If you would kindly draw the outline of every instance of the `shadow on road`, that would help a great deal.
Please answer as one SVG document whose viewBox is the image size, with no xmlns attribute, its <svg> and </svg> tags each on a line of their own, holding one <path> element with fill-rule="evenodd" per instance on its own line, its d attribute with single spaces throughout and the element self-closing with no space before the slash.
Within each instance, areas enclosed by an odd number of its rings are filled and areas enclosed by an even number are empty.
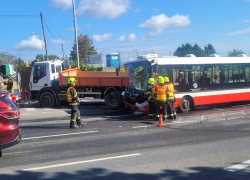
<svg viewBox="0 0 250 180">
<path fill-rule="evenodd" d="M 178 170 L 162 170 L 162 173 L 153 174 L 149 172 L 147 173 L 133 173 L 113 172 L 106 169 L 101 168 L 97 168 L 80 171 L 78 171 L 75 173 L 71 173 L 59 172 L 55 173 L 51 176 L 43 172 L 32 172 L 18 171 L 16 175 L 2 174 L 0 177 L 1 180 L 42 180 L 80 180 L 84 179 L 91 180 L 127 180 L 125 179 L 134 180 L 161 180 L 165 179 L 174 180 L 206 180 L 217 179 L 215 180 L 222 179 L 230 180 L 239 179 L 250 179 L 250 174 L 242 171 L 239 173 L 234 173 L 226 171 L 220 168 L 204 167 L 192 167 L 194 168 L 189 168 L 190 172 L 186 172 Z"/>
</svg>

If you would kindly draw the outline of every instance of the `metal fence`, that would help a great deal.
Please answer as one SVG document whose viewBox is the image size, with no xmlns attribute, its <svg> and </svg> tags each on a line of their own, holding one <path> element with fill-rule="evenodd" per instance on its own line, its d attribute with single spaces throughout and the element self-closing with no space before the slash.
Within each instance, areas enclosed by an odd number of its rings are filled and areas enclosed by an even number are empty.
<svg viewBox="0 0 250 180">
<path fill-rule="evenodd" d="M 105 53 L 101 53 L 90 55 L 85 55 L 87 56 L 83 59 L 85 60 L 80 60 L 80 63 L 83 64 L 93 65 L 96 67 L 107 67 L 106 56 L 107 55 L 111 53 L 119 53 L 120 55 L 120 64 L 122 65 L 126 62 L 133 61 L 138 59 L 138 57 L 149 54 L 156 54 L 160 57 L 167 56 L 174 56 L 175 51 L 158 52 L 153 50 L 151 51 L 133 51 L 115 52 Z M 203 54 L 200 52 L 195 51 L 186 53 L 185 52 L 181 53 L 182 55 L 185 54 L 194 54 L 198 56 L 200 56 Z M 225 51 L 227 52 L 217 52 L 217 53 L 220 57 L 224 57 L 228 56 L 229 52 L 230 51 Z M 249 58 L 250 56 L 250 51 L 246 51 L 248 52 L 244 52 Z M 70 64 L 74 61 L 71 60 L 66 60 L 67 63 Z"/>
</svg>

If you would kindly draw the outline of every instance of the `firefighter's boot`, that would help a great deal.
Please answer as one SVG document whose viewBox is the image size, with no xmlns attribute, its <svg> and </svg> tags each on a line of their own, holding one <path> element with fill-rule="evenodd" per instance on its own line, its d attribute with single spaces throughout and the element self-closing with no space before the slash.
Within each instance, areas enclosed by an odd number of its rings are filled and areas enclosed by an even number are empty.
<svg viewBox="0 0 250 180">
<path fill-rule="evenodd" d="M 82 122 L 81 119 L 77 119 L 76 121 L 78 126 L 81 127 L 83 127 L 86 123 L 87 122 Z"/>
<path fill-rule="evenodd" d="M 77 121 L 71 121 L 70 123 L 70 127 L 71 129 L 75 129 L 79 127 L 78 126 L 76 122 Z"/>
</svg>

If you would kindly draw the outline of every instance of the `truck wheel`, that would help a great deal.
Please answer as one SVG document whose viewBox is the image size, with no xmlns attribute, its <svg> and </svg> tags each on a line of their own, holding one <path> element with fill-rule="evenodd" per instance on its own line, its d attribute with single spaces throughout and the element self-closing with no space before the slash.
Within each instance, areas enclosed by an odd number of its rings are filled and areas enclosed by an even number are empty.
<svg viewBox="0 0 250 180">
<path fill-rule="evenodd" d="M 108 93 L 105 97 L 105 103 L 108 108 L 108 109 L 112 110 L 116 110 L 120 108 L 121 104 L 121 101 L 116 93 L 117 92 L 112 92 Z"/>
<path fill-rule="evenodd" d="M 55 98 L 53 94 L 51 92 L 47 91 L 46 91 L 42 93 L 40 97 L 40 101 L 42 106 L 45 107 L 51 107 L 53 106 L 55 102 Z"/>
<path fill-rule="evenodd" d="M 185 113 L 189 112 L 192 106 L 192 101 L 189 99 L 191 98 L 183 97 L 180 102 L 180 108 L 181 112 Z"/>
</svg>

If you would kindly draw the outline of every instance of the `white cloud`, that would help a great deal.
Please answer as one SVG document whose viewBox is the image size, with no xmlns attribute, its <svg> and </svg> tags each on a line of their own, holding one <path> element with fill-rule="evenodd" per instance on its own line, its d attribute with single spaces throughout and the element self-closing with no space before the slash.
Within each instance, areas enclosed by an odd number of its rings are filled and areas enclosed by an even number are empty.
<svg viewBox="0 0 250 180">
<path fill-rule="evenodd" d="M 100 41 L 105 41 L 109 40 L 112 36 L 112 34 L 105 34 L 101 35 L 93 35 L 93 40 L 95 41 L 102 42 Z"/>
<path fill-rule="evenodd" d="M 243 34 L 247 34 L 250 33 L 250 28 L 240 31 L 229 33 L 219 34 L 219 36 L 231 36 Z"/>
<path fill-rule="evenodd" d="M 27 39 L 29 40 L 23 40 L 14 47 L 17 49 L 38 49 L 38 50 L 42 49 L 42 41 L 41 39 L 37 39 L 39 38 L 35 35 L 32 36 Z"/>
<path fill-rule="evenodd" d="M 57 43 L 62 44 L 70 44 L 70 41 L 67 41 L 59 39 L 55 40 L 57 39 L 53 39 L 51 42 L 55 44 L 59 44 Z"/>
<path fill-rule="evenodd" d="M 133 11 L 137 13 L 141 11 L 141 8 L 137 8 Z"/>
<path fill-rule="evenodd" d="M 154 15 L 148 20 L 144 23 L 139 25 L 139 27 L 149 29 L 163 29 L 171 27 L 187 26 L 190 25 L 191 22 L 190 22 L 188 14 L 187 16 L 185 16 L 177 14 L 174 16 L 173 16 L 170 18 L 164 14 L 162 14 L 160 15 L 154 16 Z"/>
<path fill-rule="evenodd" d="M 132 33 L 128 36 L 127 40 L 130 41 L 132 41 L 136 39 L 136 35 L 133 33 Z"/>
<path fill-rule="evenodd" d="M 153 32 L 151 32 L 147 35 L 153 37 L 154 37 L 161 34 L 166 30 L 164 29 L 157 29 L 157 31 Z"/>
<path fill-rule="evenodd" d="M 120 36 L 118 39 L 115 40 L 122 41 L 132 41 L 136 39 L 136 35 L 133 33 L 131 33 L 128 37 L 127 39 L 125 35 Z"/>
<path fill-rule="evenodd" d="M 85 26 L 88 28 L 91 28 L 91 25 L 89 24 Z"/>
<path fill-rule="evenodd" d="M 55 8 L 62 8 L 64 10 L 68 9 L 72 7 L 72 0 L 50 0 L 49 3 L 49 5 Z"/>
<path fill-rule="evenodd" d="M 245 2 L 250 2 L 250 0 L 246 0 Z"/>
<path fill-rule="evenodd" d="M 118 39 L 115 40 L 121 41 L 125 41 L 126 40 L 125 35 L 120 36 Z"/>
<path fill-rule="evenodd" d="M 73 27 L 66 29 L 69 31 L 74 31 L 74 25 Z M 77 24 L 77 31 L 81 29 Z"/>
<path fill-rule="evenodd" d="M 129 7 L 130 9 L 130 0 L 81 0 L 79 6 L 76 11 L 77 15 L 83 17 L 99 18 L 106 17 L 112 19 L 116 18 L 117 17 L 126 12 Z"/>
<path fill-rule="evenodd" d="M 243 21 L 247 23 L 248 22 L 250 22 L 250 19 Z M 249 0 L 249 1 L 250 1 L 250 0 Z"/>
</svg>

